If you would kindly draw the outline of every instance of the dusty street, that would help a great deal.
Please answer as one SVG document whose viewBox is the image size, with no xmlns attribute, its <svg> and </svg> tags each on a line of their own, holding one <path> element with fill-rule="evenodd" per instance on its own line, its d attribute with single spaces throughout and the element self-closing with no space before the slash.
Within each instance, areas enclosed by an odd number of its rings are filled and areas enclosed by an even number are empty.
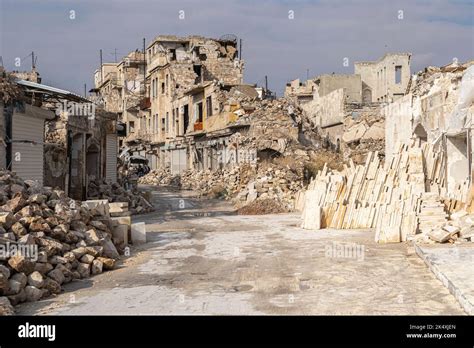
<svg viewBox="0 0 474 348">
<path fill-rule="evenodd" d="M 421 259 L 403 243 L 378 245 L 373 242 L 373 231 L 355 230 L 323 230 L 314 232 L 300 229 L 300 214 L 286 214 L 259 216 L 239 216 L 234 214 L 230 205 L 222 201 L 198 200 L 189 191 L 175 192 L 154 189 L 153 196 L 158 211 L 134 218 L 134 222 L 145 221 L 152 241 L 140 247 L 132 247 L 130 257 L 125 257 L 120 269 L 65 285 L 66 292 L 54 298 L 17 306 L 18 314 L 102 315 L 141 314 L 238 314 L 384 314 L 388 315 L 417 314 L 464 314 L 454 298 L 430 272 Z M 352 254 L 339 254 L 340 247 L 351 246 Z"/>
</svg>

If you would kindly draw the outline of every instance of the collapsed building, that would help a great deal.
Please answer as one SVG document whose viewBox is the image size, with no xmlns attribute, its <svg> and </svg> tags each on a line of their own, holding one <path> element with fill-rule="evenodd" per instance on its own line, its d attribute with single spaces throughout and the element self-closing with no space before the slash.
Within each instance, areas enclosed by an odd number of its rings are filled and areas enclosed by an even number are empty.
<svg viewBox="0 0 474 348">
<path fill-rule="evenodd" d="M 470 107 L 472 68 L 468 69 L 473 62 L 463 64 L 450 64 L 441 68 L 429 67 L 423 71 L 413 76 L 408 94 L 404 97 L 385 107 L 382 111 L 385 115 L 386 121 L 386 151 L 388 159 L 396 152 L 399 145 L 406 142 L 413 137 L 434 145 L 446 156 L 446 195 L 454 191 L 456 187 L 472 177 L 472 153 L 471 146 L 472 142 L 471 119 L 472 111 Z"/>
<path fill-rule="evenodd" d="M 474 114 L 474 69 L 472 61 L 464 64 L 452 64 L 439 68 L 431 66 L 411 77 L 405 96 L 383 106 L 382 111 L 385 117 L 385 164 L 381 163 L 376 153 L 369 152 L 365 164 L 356 165 L 352 162 L 341 171 L 332 171 L 325 168 L 320 171 L 305 193 L 299 197 L 298 203 L 303 209 L 303 227 L 311 229 L 323 227 L 346 228 L 375 228 L 377 242 L 399 242 L 409 240 L 424 242 L 446 242 L 459 243 L 473 240 L 474 232 L 472 225 L 473 218 L 472 165 L 472 118 Z"/>
<path fill-rule="evenodd" d="M 206 135 L 207 127 L 212 126 L 218 115 L 229 118 L 229 111 L 219 99 L 220 93 L 242 85 L 243 69 L 243 61 L 238 58 L 237 39 L 230 34 L 219 39 L 210 39 L 199 36 L 181 37 L 163 35 L 155 38 L 146 49 L 143 65 L 139 66 L 135 78 L 119 78 L 115 88 L 108 82 L 113 75 L 119 73 L 121 64 L 108 63 L 103 65 L 100 73 L 96 72 L 96 89 L 104 100 L 106 111 L 114 108 L 125 115 L 125 109 L 120 105 L 126 99 L 114 90 L 127 89 L 123 87 L 125 83 L 138 82 L 141 99 L 138 106 L 140 110 L 133 116 L 121 117 L 127 128 L 127 136 L 123 138 L 123 146 L 129 147 L 131 152 L 148 158 L 151 168 L 170 168 L 175 174 L 195 166 L 208 167 L 207 158 L 213 157 Z M 105 74 L 106 78 L 100 81 L 98 77 Z M 140 69 L 145 69 L 143 76 Z"/>
<path fill-rule="evenodd" d="M 94 88 L 90 90 L 92 100 L 100 107 L 109 112 L 117 113 L 118 117 L 119 128 L 118 132 L 119 138 L 119 147 L 123 146 L 127 143 L 132 142 L 136 139 L 139 127 L 139 121 L 145 112 L 142 109 L 145 96 L 146 96 L 145 75 L 145 69 L 146 65 L 144 53 L 137 50 L 131 52 L 117 63 L 105 63 L 98 69 L 94 72 Z"/>
<path fill-rule="evenodd" d="M 346 160 L 352 159 L 357 163 L 363 163 L 368 151 L 378 150 L 379 157 L 383 158 L 384 151 L 384 118 L 380 108 L 385 104 L 404 96 L 410 81 L 410 53 L 387 54 L 377 61 L 373 62 L 355 62 L 354 67 L 354 74 L 324 74 L 302 83 L 298 79 L 287 84 L 285 91 L 286 96 L 293 99 L 300 105 L 313 128 L 316 128 L 323 139 L 323 146 L 344 154 Z"/>
</svg>

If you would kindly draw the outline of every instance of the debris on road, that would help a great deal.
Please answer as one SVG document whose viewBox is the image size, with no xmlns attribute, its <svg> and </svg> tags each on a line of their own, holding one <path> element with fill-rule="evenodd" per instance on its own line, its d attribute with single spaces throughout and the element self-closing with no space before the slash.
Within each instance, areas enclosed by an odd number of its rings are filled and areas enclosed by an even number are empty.
<svg viewBox="0 0 474 348">
<path fill-rule="evenodd" d="M 110 184 L 105 180 L 94 180 L 89 183 L 88 190 L 88 197 L 91 199 L 106 199 L 110 202 L 127 202 L 131 213 L 136 214 L 148 213 L 154 210 L 153 205 L 144 197 L 140 191 L 136 190 L 126 190 L 117 183 Z"/>
<path fill-rule="evenodd" d="M 77 201 L 67 197 L 63 191 L 40 186 L 34 181 L 28 180 L 24 181 L 13 173 L 0 170 L 0 235 L 0 313 L 11 314 L 10 306 L 26 301 L 35 301 L 61 292 L 61 285 L 77 279 L 87 278 L 103 271 L 113 269 L 116 262 L 127 241 L 116 239 L 117 231 L 122 224 L 128 225 L 127 221 L 121 223 L 111 218 L 110 209 L 116 209 L 113 202 L 110 207 L 108 200 L 99 200 Z"/>
</svg>

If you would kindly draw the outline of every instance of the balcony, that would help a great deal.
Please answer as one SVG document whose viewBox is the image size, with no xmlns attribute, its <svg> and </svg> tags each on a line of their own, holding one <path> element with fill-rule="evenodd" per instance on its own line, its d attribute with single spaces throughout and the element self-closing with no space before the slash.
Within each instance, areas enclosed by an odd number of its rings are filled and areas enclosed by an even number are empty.
<svg viewBox="0 0 474 348">
<path fill-rule="evenodd" d="M 202 131 L 203 129 L 203 123 L 201 122 L 197 122 L 195 123 L 194 124 L 194 131 Z"/>
<path fill-rule="evenodd" d="M 140 102 L 140 108 L 141 110 L 150 109 L 151 107 L 151 101 L 149 97 L 144 97 Z"/>
</svg>

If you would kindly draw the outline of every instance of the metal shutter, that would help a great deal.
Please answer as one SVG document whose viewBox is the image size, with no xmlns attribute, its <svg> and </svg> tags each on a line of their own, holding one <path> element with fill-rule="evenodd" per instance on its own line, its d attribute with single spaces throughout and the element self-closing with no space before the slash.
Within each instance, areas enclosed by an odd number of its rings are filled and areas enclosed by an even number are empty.
<svg viewBox="0 0 474 348">
<path fill-rule="evenodd" d="M 172 174 L 179 174 L 185 170 L 186 170 L 187 164 L 186 153 L 186 149 L 177 149 L 171 151 L 171 170 Z"/>
<path fill-rule="evenodd" d="M 25 180 L 36 180 L 43 186 L 43 164 L 44 152 L 43 147 L 44 135 L 44 120 L 15 113 L 13 117 L 12 128 L 12 136 L 13 140 L 12 149 L 12 170 Z M 36 143 L 20 143 L 17 141 L 33 141 Z"/>
<path fill-rule="evenodd" d="M 107 134 L 106 139 L 106 179 L 114 183 L 117 182 L 117 134 Z"/>
</svg>

